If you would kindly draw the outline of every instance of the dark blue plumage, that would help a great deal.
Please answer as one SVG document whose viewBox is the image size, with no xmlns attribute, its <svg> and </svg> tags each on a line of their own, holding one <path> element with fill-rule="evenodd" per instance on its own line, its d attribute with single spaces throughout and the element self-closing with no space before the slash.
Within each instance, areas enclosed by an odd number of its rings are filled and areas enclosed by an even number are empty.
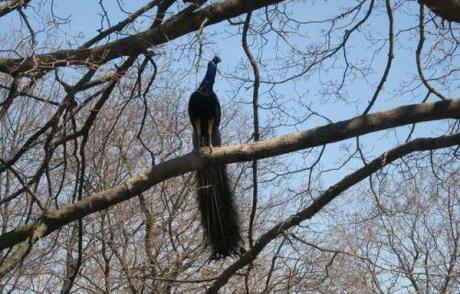
<svg viewBox="0 0 460 294">
<path fill-rule="evenodd" d="M 238 214 L 230 188 L 225 165 L 217 165 L 200 170 L 196 172 L 197 184 L 197 191 L 198 205 L 201 215 L 205 238 L 212 249 L 211 259 L 216 259 L 240 253 L 244 251 L 241 245 L 241 238 Z M 209 62 L 206 74 L 198 89 L 190 96 L 188 111 L 193 128 L 193 143 L 195 150 L 204 147 L 221 146 L 221 141 L 219 127 L 221 116 L 221 110 L 218 98 L 213 90 L 217 68 L 220 58 L 216 56 L 213 60 Z"/>
<path fill-rule="evenodd" d="M 211 147 L 220 145 L 220 142 L 213 142 L 212 135 L 219 128 L 221 112 L 219 101 L 213 90 L 213 87 L 217 70 L 217 65 L 220 61 L 220 58 L 216 56 L 213 60 L 209 62 L 206 74 L 198 89 L 194 92 L 192 94 L 189 101 L 189 106 L 188 110 L 190 119 L 196 133 L 194 136 L 194 140 L 199 140 L 194 143 L 194 147 L 197 148 L 207 146 Z"/>
<path fill-rule="evenodd" d="M 213 60 L 208 63 L 208 66 L 206 74 L 198 89 L 199 92 L 208 95 L 212 93 L 213 95 L 213 87 L 217 70 L 217 64 L 222 60 L 217 56 L 213 58 Z"/>
</svg>

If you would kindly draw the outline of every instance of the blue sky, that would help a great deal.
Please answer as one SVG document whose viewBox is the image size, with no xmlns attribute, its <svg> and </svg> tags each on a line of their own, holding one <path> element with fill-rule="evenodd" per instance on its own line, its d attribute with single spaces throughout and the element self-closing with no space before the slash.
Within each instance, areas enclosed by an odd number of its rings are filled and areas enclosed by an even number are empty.
<svg viewBox="0 0 460 294">
<path fill-rule="evenodd" d="M 367 62 L 373 57 L 371 52 L 380 46 L 381 50 L 368 65 L 371 69 L 363 76 L 357 76 L 349 81 L 341 93 L 342 98 L 325 96 L 325 84 L 335 83 L 341 79 L 343 63 L 339 60 L 336 64 L 330 61 L 322 63 L 321 70 L 312 75 L 276 86 L 276 93 L 285 103 L 285 110 L 301 117 L 306 109 L 299 106 L 299 102 L 309 105 L 312 109 L 337 121 L 350 118 L 360 114 L 367 105 L 384 70 L 387 54 L 388 43 L 381 41 L 374 46 L 367 40 L 371 37 L 375 40 L 386 38 L 388 29 L 384 7 L 377 0 L 379 8 L 373 12 L 371 18 L 361 30 L 353 34 L 347 47 L 348 58 L 352 62 L 358 64 Z M 204 73 L 206 62 L 216 53 L 220 55 L 223 61 L 220 67 L 221 74 L 218 78 L 215 88 L 224 105 L 232 102 L 235 82 L 227 77 L 238 69 L 243 76 L 252 77 L 252 72 L 244 72 L 243 65 L 248 63 L 240 44 L 239 27 L 230 27 L 226 21 L 221 24 L 206 28 L 204 32 L 205 45 L 203 58 L 200 63 L 200 69 L 192 74 L 190 82 L 197 84 Z M 372 111 L 384 110 L 403 105 L 420 102 L 425 94 L 426 90 L 416 90 L 402 95 L 400 89 L 416 76 L 415 55 L 417 36 L 412 33 L 402 32 L 395 43 L 395 57 L 389 78 L 381 94 Z M 57 17 L 70 20 L 69 24 L 57 25 L 50 35 L 45 31 L 38 33 L 38 39 L 49 39 L 61 48 L 67 47 L 68 41 L 73 44 L 80 44 L 94 36 L 100 25 L 100 16 L 101 10 L 97 0 L 68 1 L 54 1 L 54 12 Z M 288 9 L 288 14 L 300 21 L 320 20 L 339 14 L 342 8 L 328 1 L 296 1 Z M 369 154 L 375 155 L 395 145 L 395 137 L 403 141 L 408 128 L 398 133 L 381 132 L 363 137 L 364 149 Z M 290 42 L 300 50 L 307 50 L 324 39 L 324 30 L 327 26 L 309 24 L 301 26 L 302 36 L 289 37 Z M 401 6 L 395 16 L 395 32 L 417 26 L 418 4 L 414 1 L 409 1 Z M 266 60 L 272 60 L 277 56 L 287 56 L 288 47 L 275 41 L 275 36 L 268 34 L 267 46 L 260 52 L 253 48 L 255 54 Z M 51 1 L 35 2 L 25 10 L 33 25 L 39 30 L 42 13 L 50 11 Z M 354 139 L 328 146 L 324 164 L 333 168 L 347 144 L 354 145 Z M 303 124 L 281 127 L 276 130 L 276 135 L 302 130 L 325 124 L 325 119 L 314 118 Z M 15 12 L 0 20 L 0 36 L 7 36 L 12 33 L 11 27 L 19 27 L 19 17 Z M 103 1 L 112 25 L 127 16 L 120 11 L 116 1 Z M 416 128 L 416 136 L 436 134 L 435 124 L 425 124 L 431 127 Z M 252 87 L 238 92 L 237 97 L 238 101 L 251 102 Z M 260 99 L 261 105 L 271 101 L 269 94 L 270 85 L 262 85 Z M 126 10 L 133 11 L 148 1 L 124 1 Z M 134 25 L 135 30 L 145 28 L 151 20 L 141 17 Z M 268 111 L 261 110 L 262 127 L 273 120 Z M 457 82 L 446 94 L 451 97 L 459 97 L 459 86 Z M 277 64 L 267 64 L 276 80 L 282 79 L 283 75 L 276 72 Z M 195 68 L 188 60 L 178 61 L 175 68 Z M 335 182 L 346 170 L 342 170 L 335 175 L 331 174 L 326 180 L 327 184 Z M 436 47 L 437 36 L 427 38 L 425 48 Z M 339 30 L 332 41 L 336 43 L 340 41 L 345 30 Z M 251 106 L 243 103 L 240 108 L 251 116 Z M 362 164 L 357 160 L 349 165 L 348 171 Z M 193 35 L 189 35 L 173 42 L 179 45 Z M 363 16 L 368 4 L 366 3 L 358 17 Z M 46 7 L 39 10 L 34 9 L 41 3 Z M 262 79 L 266 80 L 270 78 L 262 71 Z M 295 74 L 296 69 L 288 73 Z"/>
<path fill-rule="evenodd" d="M 325 93 L 329 85 L 336 83 L 342 78 L 343 54 L 339 51 L 337 63 L 334 59 L 324 62 L 310 75 L 276 86 L 274 92 L 270 93 L 271 85 L 262 85 L 260 93 L 260 104 L 265 107 L 273 102 L 273 94 L 283 102 L 282 108 L 286 113 L 300 117 L 308 115 L 307 109 L 303 104 L 335 121 L 348 119 L 358 115 L 365 109 L 383 72 L 386 63 L 388 43 L 384 42 L 388 30 L 386 14 L 381 1 L 376 1 L 379 8 L 372 14 L 371 18 L 360 30 L 353 34 L 346 48 L 350 62 L 370 67 L 363 75 L 347 76 L 348 80 L 339 97 Z M 174 41 L 172 45 L 161 48 L 165 56 L 157 59 L 160 67 L 170 66 L 187 74 L 183 82 L 190 91 L 198 84 L 204 74 L 207 61 L 218 53 L 223 61 L 219 66 L 221 74 L 217 78 L 215 89 L 224 106 L 224 114 L 234 100 L 239 101 L 238 107 L 251 118 L 252 87 L 236 92 L 235 86 L 239 83 L 229 77 L 235 73 L 242 77 L 252 77 L 251 71 L 246 71 L 247 61 L 241 46 L 240 28 L 229 26 L 226 21 L 218 25 L 206 28 L 204 32 L 204 54 L 197 71 L 190 58 L 178 59 L 171 65 L 169 55 L 179 55 L 167 50 L 174 50 L 174 45 L 184 44 L 193 34 Z M 421 102 L 426 92 L 423 88 L 407 91 L 415 85 L 411 81 L 416 77 L 415 52 L 418 38 L 415 31 L 406 31 L 417 26 L 418 1 L 398 1 L 402 4 L 395 16 L 395 32 L 400 32 L 395 43 L 395 57 L 389 78 L 379 98 L 371 112 L 390 109 L 394 107 Z M 47 18 L 51 1 L 34 1 L 25 11 L 33 25 L 37 29 L 39 41 L 48 40 L 56 49 L 74 47 L 85 42 L 97 34 L 96 30 L 100 25 L 100 9 L 97 0 L 66 0 L 55 2 L 54 13 L 58 18 L 70 19 L 70 23 L 57 25 L 51 30 L 42 30 L 42 17 Z M 262 58 L 269 72 L 262 71 L 262 80 L 268 80 L 272 74 L 275 81 L 286 77 L 276 60 L 277 56 L 286 59 L 279 63 L 299 62 L 299 56 L 289 57 L 289 48 L 272 34 L 267 34 L 267 44 L 261 51 L 252 46 L 254 54 Z M 339 14 L 341 9 L 338 3 L 355 3 L 350 1 L 295 1 L 288 9 L 287 14 L 301 21 L 321 20 Z M 382 152 L 404 141 L 409 131 L 409 126 L 360 137 L 363 149 L 369 161 Z M 298 49 L 305 52 L 321 44 L 325 37 L 324 30 L 327 26 L 315 24 L 302 24 L 302 35 L 289 35 L 289 41 Z M 355 140 L 351 139 L 328 145 L 321 164 L 324 170 L 338 167 L 349 152 L 354 152 Z M 272 196 L 275 202 L 278 198 L 274 192 L 283 193 L 281 197 L 288 198 L 287 188 L 296 188 L 305 181 L 306 173 L 298 173 L 288 180 L 288 185 L 280 187 L 271 182 L 261 184 L 260 202 L 271 200 L 266 195 Z M 0 40 L 6 40 L 11 36 L 27 34 L 26 30 L 19 31 L 20 21 L 17 12 L 0 19 Z M 362 162 L 355 158 L 340 170 L 327 172 L 322 178 L 322 183 L 313 188 L 326 188 L 357 168 L 362 166 Z M 314 117 L 303 123 L 279 127 L 268 136 L 280 135 L 326 124 L 325 119 Z M 317 158 L 296 153 L 282 158 L 289 170 L 307 167 Z M 416 128 L 413 137 L 441 135 L 447 129 L 443 122 L 422 124 Z M 118 9 L 115 1 L 104 0 L 112 25 L 127 16 Z M 439 33 L 427 37 L 425 48 L 433 50 L 437 54 L 441 49 Z M 273 111 L 261 108 L 261 128 L 277 121 Z M 453 81 L 450 86 L 441 91 L 448 96 L 454 98 L 460 96 L 459 81 Z M 335 211 L 325 217 L 317 217 L 307 224 L 319 227 L 333 221 Z M 361 207 L 341 196 L 339 201 L 348 202 L 340 208 L 348 214 Z M 292 206 L 302 203 L 293 210 L 298 209 L 310 201 L 308 193 L 303 193 L 292 201 Z M 124 0 L 127 9 L 133 11 L 148 1 Z M 149 19 L 142 18 L 134 24 L 134 30 L 144 28 L 149 25 Z M 335 33 L 331 43 L 339 43 L 344 33 L 345 27 Z M 299 72 L 299 67 L 287 71 L 287 76 Z M 279 112 L 280 120 L 289 121 L 284 113 Z M 190 49 L 190 55 L 197 54 L 197 46 Z M 170 79 L 179 77 L 161 76 L 158 79 Z M 458 57 L 454 57 L 454 64 L 460 64 Z M 375 55 L 371 54 L 378 48 L 382 49 Z M 5 41 L 2 50 L 10 45 Z M 255 41 L 258 45 L 263 40 L 259 38 Z M 427 74 L 437 70 L 429 68 Z M 184 93 L 184 101 L 190 93 Z M 363 10 L 357 18 L 363 17 Z M 432 96 L 429 101 L 437 100 Z M 37 9 L 42 4 L 45 8 Z M 2 51 L 1 56 L 8 54 Z"/>
</svg>

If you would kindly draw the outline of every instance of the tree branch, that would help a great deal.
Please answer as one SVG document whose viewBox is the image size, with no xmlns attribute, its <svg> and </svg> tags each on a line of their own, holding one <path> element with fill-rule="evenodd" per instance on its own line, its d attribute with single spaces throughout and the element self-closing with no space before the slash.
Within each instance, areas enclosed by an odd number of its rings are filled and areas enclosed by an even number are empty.
<svg viewBox="0 0 460 294">
<path fill-rule="evenodd" d="M 281 136 L 271 139 L 248 144 L 218 148 L 214 148 L 211 154 L 205 147 L 200 153 L 193 152 L 177 158 L 163 162 L 146 170 L 123 183 L 105 191 L 91 195 L 80 201 L 57 210 L 50 211 L 32 223 L 21 226 L 0 236 L 0 250 L 11 247 L 33 236 L 32 243 L 71 222 L 93 213 L 110 207 L 116 204 L 129 199 L 139 194 L 164 180 L 214 164 L 231 163 L 246 161 L 276 156 L 307 148 L 315 147 L 382 130 L 419 122 L 423 122 L 444 119 L 460 118 L 460 99 L 410 105 L 347 120 L 312 129 L 307 131 Z M 36 229 L 41 229 L 38 235 Z"/>
<path fill-rule="evenodd" d="M 0 17 L 1 17 L 19 8 L 26 7 L 31 0 L 15 0 L 0 6 Z"/>
<path fill-rule="evenodd" d="M 79 49 L 63 50 L 30 57 L 23 59 L 18 59 L 0 58 L 0 72 L 8 73 L 12 75 L 19 72 L 25 74 L 36 71 L 47 70 L 62 66 L 77 65 L 97 66 L 119 57 L 137 54 L 142 52 L 150 47 L 165 43 L 191 32 L 198 30 L 204 19 L 207 19 L 206 26 L 218 23 L 226 19 L 234 17 L 266 6 L 275 4 L 285 0 L 255 0 L 251 1 L 241 0 L 228 0 L 223 2 L 212 4 L 194 13 L 172 17 L 162 25 L 134 35 L 103 45 L 88 49 Z"/>
<path fill-rule="evenodd" d="M 257 255 L 261 252 L 268 243 L 287 230 L 303 221 L 312 217 L 344 191 L 366 178 L 378 170 L 398 159 L 410 153 L 417 151 L 423 151 L 448 147 L 460 144 L 460 133 L 433 138 L 419 138 L 390 150 L 382 154 L 367 165 L 350 174 L 331 187 L 319 197 L 308 207 L 287 219 L 279 223 L 260 237 L 256 244 L 235 262 L 224 271 L 208 290 L 208 293 L 216 293 L 235 273 L 235 272 L 256 259 Z"/>
</svg>

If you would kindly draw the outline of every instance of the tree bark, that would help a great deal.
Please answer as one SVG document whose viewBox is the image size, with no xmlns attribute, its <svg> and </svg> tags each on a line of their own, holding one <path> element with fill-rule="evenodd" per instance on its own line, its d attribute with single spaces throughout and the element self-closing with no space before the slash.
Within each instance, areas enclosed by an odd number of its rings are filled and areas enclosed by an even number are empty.
<svg viewBox="0 0 460 294">
<path fill-rule="evenodd" d="M 73 65 L 86 65 L 90 67 L 96 67 L 117 58 L 141 53 L 151 47 L 165 43 L 197 30 L 203 26 L 208 26 L 266 6 L 275 4 L 285 0 L 255 0 L 251 1 L 241 0 L 228 0 L 223 2 L 212 4 L 198 11 L 188 14 L 179 14 L 171 18 L 160 26 L 104 45 L 94 47 L 90 49 L 78 49 L 64 50 L 38 55 L 23 59 L 18 59 L 0 58 L 0 72 L 7 73 L 13 75 L 17 73 L 26 74 L 38 71 L 47 71 L 57 67 Z"/>
<path fill-rule="evenodd" d="M 444 19 L 450 21 L 456 22 L 460 22 L 460 0 L 419 0 L 420 3 L 425 5 L 434 13 Z"/>
<path fill-rule="evenodd" d="M 57 210 L 50 211 L 32 223 L 27 224 L 10 231 L 0 236 L 0 250 L 12 247 L 26 240 L 31 244 L 65 225 L 93 213 L 107 208 L 138 195 L 144 191 L 161 182 L 170 178 L 208 166 L 218 164 L 248 161 L 280 155 L 307 148 L 315 147 L 382 130 L 419 122 L 460 118 L 460 99 L 429 103 L 417 104 L 400 107 L 387 111 L 379 112 L 319 127 L 306 131 L 281 136 L 271 139 L 243 145 L 215 148 L 210 153 L 205 147 L 199 152 L 192 152 L 185 155 L 154 166 L 135 176 L 123 183 L 105 191 L 89 196 L 80 201 Z"/>
</svg>

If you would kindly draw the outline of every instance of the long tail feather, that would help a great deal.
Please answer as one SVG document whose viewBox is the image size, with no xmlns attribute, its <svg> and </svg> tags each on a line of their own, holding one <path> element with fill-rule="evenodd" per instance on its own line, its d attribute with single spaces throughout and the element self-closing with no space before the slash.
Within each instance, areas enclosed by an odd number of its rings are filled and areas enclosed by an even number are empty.
<svg viewBox="0 0 460 294">
<path fill-rule="evenodd" d="M 213 251 L 211 259 L 215 259 L 241 253 L 242 252 L 241 243 L 241 238 L 238 213 L 234 201 L 228 182 L 225 165 L 220 165 L 197 171 L 198 190 L 197 192 L 199 208 L 206 238 Z"/>
<path fill-rule="evenodd" d="M 245 251 L 241 246 L 242 240 L 240 230 L 240 224 L 238 212 L 234 200 L 234 196 L 230 188 L 229 182 L 225 165 L 219 165 L 203 169 L 196 172 L 197 184 L 197 192 L 198 204 L 201 215 L 202 222 L 205 237 L 213 252 L 210 259 L 218 259 L 233 255 L 237 255 Z M 221 146 L 219 131 L 214 131 L 212 140 L 214 146 Z M 201 136 L 205 137 L 206 133 L 202 131 Z M 207 142 L 207 138 L 202 138 L 202 141 Z"/>
</svg>

